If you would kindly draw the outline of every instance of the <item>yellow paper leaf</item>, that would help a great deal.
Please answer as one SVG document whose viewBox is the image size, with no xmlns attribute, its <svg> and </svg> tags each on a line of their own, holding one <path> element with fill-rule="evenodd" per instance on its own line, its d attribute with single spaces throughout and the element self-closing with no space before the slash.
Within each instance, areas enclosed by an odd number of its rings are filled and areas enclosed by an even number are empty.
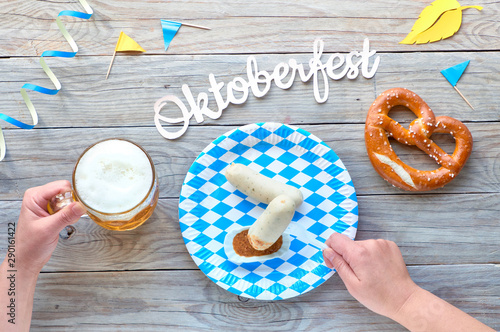
<svg viewBox="0 0 500 332">
<path fill-rule="evenodd" d="M 450 10 L 444 13 L 439 19 L 432 27 L 421 33 L 416 36 L 415 40 L 416 44 L 420 44 L 439 41 L 450 37 L 454 35 L 459 29 L 461 25 L 462 19 L 462 10 L 469 8 L 475 8 L 482 11 L 482 7 L 478 6 L 465 6 L 454 10 Z"/>
<path fill-rule="evenodd" d="M 415 38 L 418 34 L 423 32 L 431 27 L 439 18 L 442 14 L 450 10 L 456 9 L 460 7 L 460 4 L 455 0 L 436 0 L 428 6 L 420 13 L 419 17 L 413 26 L 411 31 L 401 43 L 404 44 L 411 44 L 415 43 Z"/>
<path fill-rule="evenodd" d="M 415 41 L 416 44 L 420 44 L 438 41 L 450 37 L 456 33 L 459 29 L 461 25 L 462 17 L 462 13 L 461 9 L 456 9 L 445 12 L 440 18 L 432 27 L 421 33 L 416 36 Z"/>
</svg>

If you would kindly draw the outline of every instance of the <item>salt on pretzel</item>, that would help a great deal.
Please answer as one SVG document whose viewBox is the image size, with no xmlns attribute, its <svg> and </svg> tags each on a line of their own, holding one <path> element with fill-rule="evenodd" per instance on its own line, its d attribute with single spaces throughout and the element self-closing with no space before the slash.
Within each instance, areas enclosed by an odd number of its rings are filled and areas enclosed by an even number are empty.
<svg viewBox="0 0 500 332">
<path fill-rule="evenodd" d="M 368 154 L 371 162 L 376 171 L 386 180 L 394 186 L 411 191 L 426 191 L 442 187 L 458 175 L 471 153 L 473 142 L 471 133 L 463 123 L 453 118 L 445 116 L 435 117 L 428 105 L 417 95 L 411 91 L 403 88 L 393 88 L 382 93 L 370 107 L 366 121 L 365 132 L 365 141 Z M 436 161 L 441 167 L 435 170 L 429 171 L 415 169 L 402 162 L 393 150 L 388 139 L 391 136 L 402 144 L 416 146 Z M 418 118 L 411 122 L 408 129 L 404 128 L 397 122 L 388 116 L 389 111 L 394 107 L 399 105 L 408 107 Z M 455 149 L 451 157 L 429 138 L 434 133 L 447 133 L 452 135 L 456 141 Z"/>
</svg>

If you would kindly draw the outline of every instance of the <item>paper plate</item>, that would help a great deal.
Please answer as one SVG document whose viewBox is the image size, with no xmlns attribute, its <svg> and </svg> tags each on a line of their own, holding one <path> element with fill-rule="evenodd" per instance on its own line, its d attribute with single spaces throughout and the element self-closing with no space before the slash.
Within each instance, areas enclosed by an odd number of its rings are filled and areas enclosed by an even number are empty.
<svg viewBox="0 0 500 332">
<path fill-rule="evenodd" d="M 278 123 L 259 123 L 240 127 L 221 136 L 208 145 L 197 158 L 188 171 L 181 190 L 179 206 L 180 229 L 188 251 L 196 264 L 217 285 L 237 295 L 260 300 L 276 300 L 294 297 L 316 288 L 333 275 L 334 271 L 325 266 L 320 248 L 310 242 L 323 243 L 334 232 L 342 233 L 354 240 L 358 219 L 358 207 L 355 189 L 348 172 L 336 153 L 317 137 L 300 128 Z M 225 178 L 225 170 L 231 162 L 242 163 L 271 178 L 299 188 L 304 195 L 304 202 L 296 211 L 292 220 L 292 225 L 290 235 L 290 247 L 283 255 L 263 261 L 245 262 L 229 260 L 224 247 L 225 238 L 237 229 L 251 226 L 267 206 L 254 200 L 234 188 Z M 300 230 L 294 234 L 293 229 Z"/>
</svg>

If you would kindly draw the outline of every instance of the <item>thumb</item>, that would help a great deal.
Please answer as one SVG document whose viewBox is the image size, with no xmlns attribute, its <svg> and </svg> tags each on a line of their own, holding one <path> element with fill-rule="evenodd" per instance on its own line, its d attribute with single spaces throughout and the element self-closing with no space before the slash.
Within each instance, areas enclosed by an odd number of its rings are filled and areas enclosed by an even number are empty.
<svg viewBox="0 0 500 332">
<path fill-rule="evenodd" d="M 325 259 L 325 263 L 327 260 L 331 263 L 326 265 L 330 265 L 333 266 L 348 289 L 356 283 L 360 281 L 359 280 L 348 263 L 345 260 L 342 256 L 330 248 L 326 248 L 323 252 L 323 255 Z"/>
<path fill-rule="evenodd" d="M 76 223 L 82 215 L 86 213 L 86 209 L 81 203 L 77 202 L 73 202 L 62 209 L 56 213 L 46 218 L 46 227 L 50 228 L 54 230 L 54 232 L 59 232 L 67 226 L 71 224 Z"/>
</svg>

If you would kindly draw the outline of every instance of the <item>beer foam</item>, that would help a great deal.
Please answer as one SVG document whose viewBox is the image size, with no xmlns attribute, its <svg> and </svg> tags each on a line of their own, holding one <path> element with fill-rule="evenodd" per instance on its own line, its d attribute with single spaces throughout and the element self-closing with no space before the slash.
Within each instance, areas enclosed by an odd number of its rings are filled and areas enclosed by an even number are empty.
<svg viewBox="0 0 500 332">
<path fill-rule="evenodd" d="M 109 213 L 123 212 L 132 209 L 146 197 L 153 182 L 153 171 L 148 157 L 139 147 L 127 141 L 119 140 L 108 140 L 97 144 L 89 149 L 81 158 L 75 171 L 75 188 L 81 200 L 89 207 L 100 212 Z"/>
</svg>

